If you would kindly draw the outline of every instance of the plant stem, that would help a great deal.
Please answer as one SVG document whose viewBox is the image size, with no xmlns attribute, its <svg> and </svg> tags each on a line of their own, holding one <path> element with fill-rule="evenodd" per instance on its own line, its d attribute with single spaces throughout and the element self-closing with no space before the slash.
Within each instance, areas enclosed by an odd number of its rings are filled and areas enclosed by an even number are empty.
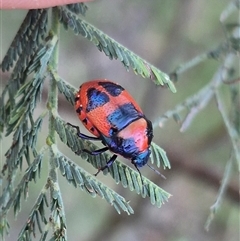
<svg viewBox="0 0 240 241">
<path fill-rule="evenodd" d="M 48 105 L 50 110 L 49 123 L 49 138 L 50 136 L 52 142 L 55 143 L 56 143 L 56 139 L 55 135 L 56 135 L 55 131 L 54 122 L 52 116 L 52 111 L 57 111 L 58 105 L 57 95 L 58 93 L 57 85 L 56 81 L 52 78 L 50 80 L 50 84 L 48 100 Z M 58 13 L 56 8 L 53 8 L 52 11 L 52 30 L 54 35 L 59 36 L 60 31 L 60 27 L 58 19 Z M 56 70 L 57 72 L 58 64 L 59 49 L 59 45 L 57 42 L 53 51 L 50 64 L 52 69 Z"/>
<path fill-rule="evenodd" d="M 48 182 L 50 186 L 51 206 L 51 218 L 50 218 L 54 233 L 53 236 L 54 238 L 59 237 L 63 237 L 64 235 L 66 241 L 66 233 L 65 216 L 63 202 L 58 182 L 57 169 L 54 161 L 55 157 L 52 151 L 50 149 L 49 171 L 49 175 Z M 54 78 L 50 78 L 50 84 L 48 97 L 49 119 L 49 133 L 48 137 L 47 142 L 49 146 L 55 145 L 57 141 L 56 138 L 55 125 L 53 113 L 56 113 L 58 108 L 58 101 L 57 97 L 58 93 L 57 83 Z M 52 22 L 51 33 L 59 38 L 60 28 L 58 17 L 58 8 L 52 8 Z M 59 49 L 59 45 L 57 42 L 52 53 L 51 59 L 49 64 L 51 69 L 57 72 L 58 64 Z"/>
</svg>

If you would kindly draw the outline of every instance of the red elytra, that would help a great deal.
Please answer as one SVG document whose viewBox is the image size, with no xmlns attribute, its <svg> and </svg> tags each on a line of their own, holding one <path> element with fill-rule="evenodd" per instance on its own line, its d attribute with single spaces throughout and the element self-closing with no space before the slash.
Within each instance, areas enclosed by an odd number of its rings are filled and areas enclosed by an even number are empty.
<svg viewBox="0 0 240 241">
<path fill-rule="evenodd" d="M 106 147 L 94 152 L 83 150 L 89 153 L 95 155 L 103 152 L 109 150 L 115 154 L 111 158 L 106 166 L 101 168 L 100 171 L 111 165 L 115 160 L 118 154 L 130 160 L 136 168 L 144 166 L 148 161 L 150 153 L 150 145 L 153 137 L 152 124 L 145 116 L 139 106 L 130 94 L 121 86 L 111 81 L 99 79 L 100 80 L 93 80 L 82 84 L 75 98 L 75 109 L 79 118 L 83 124 L 95 137 L 88 136 L 78 132 L 79 136 L 84 139 L 101 140 Z"/>
</svg>

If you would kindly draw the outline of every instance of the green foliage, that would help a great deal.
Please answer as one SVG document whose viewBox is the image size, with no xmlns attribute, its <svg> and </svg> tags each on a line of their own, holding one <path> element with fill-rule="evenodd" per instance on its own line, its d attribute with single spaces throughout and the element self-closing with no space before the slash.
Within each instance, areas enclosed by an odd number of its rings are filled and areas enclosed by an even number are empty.
<svg viewBox="0 0 240 241">
<path fill-rule="evenodd" d="M 1 64 L 2 72 L 11 70 L 11 76 L 1 95 L 0 126 L 1 135 L 5 131 L 6 136 L 12 136 L 12 144 L 5 155 L 5 161 L 3 166 L 1 179 L 5 180 L 6 184 L 0 198 L 1 202 L 0 221 L 1 219 L 0 233 L 2 237 L 9 232 L 8 213 L 12 209 L 16 217 L 21 210 L 21 203 L 22 199 L 26 200 L 28 196 L 28 189 L 31 182 L 37 182 L 41 178 L 42 164 L 44 159 L 49 161 L 49 168 L 45 184 L 35 202 L 19 234 L 18 240 L 31 240 L 40 234 L 40 240 L 47 240 L 48 235 L 52 235 L 50 240 L 67 240 L 66 225 L 63 200 L 60 187 L 58 183 L 58 173 L 65 177 L 67 181 L 76 188 L 84 191 L 92 197 L 100 197 L 114 207 L 119 214 L 123 211 L 129 214 L 133 214 L 133 209 L 123 197 L 99 181 L 96 177 L 91 175 L 69 158 L 60 152 L 56 140 L 56 132 L 59 136 L 61 141 L 65 144 L 82 159 L 92 164 L 96 169 L 105 166 L 110 157 L 107 153 L 96 156 L 89 155 L 81 149 L 96 150 L 97 146 L 90 142 L 78 137 L 75 129 L 70 126 L 58 115 L 57 104 L 57 88 L 71 104 L 74 104 L 74 97 L 76 89 L 60 77 L 57 72 L 57 61 L 59 30 L 60 21 L 65 28 L 72 28 L 75 34 L 81 34 L 93 43 L 111 59 L 115 58 L 121 61 L 127 69 L 131 67 L 135 73 L 154 80 L 156 85 L 165 85 L 175 92 L 175 87 L 167 75 L 115 41 L 99 30 L 80 18 L 79 14 L 84 15 L 87 9 L 86 4 L 80 3 L 50 9 L 30 10 L 23 22 Z M 145 198 L 149 197 L 152 204 L 160 207 L 171 195 L 143 176 L 143 186 L 139 173 L 117 159 L 108 169 L 103 170 L 104 175 L 109 173 L 114 180 Z M 151 161 L 159 167 L 170 168 L 170 164 L 164 150 L 153 143 L 151 147 L 152 153 Z M 50 79 L 47 108 L 40 115 L 36 113 L 36 108 L 41 100 L 43 85 L 46 79 Z M 46 137 L 46 144 L 39 150 L 37 145 L 43 120 L 48 116 L 49 130 Z M 52 14 L 52 26 L 48 26 L 48 18 Z M 16 178 L 21 172 L 23 176 L 19 180 Z"/>
<path fill-rule="evenodd" d="M 52 150 L 54 155 L 54 159 L 56 167 L 60 170 L 61 174 L 67 179 L 67 181 L 75 187 L 79 187 L 87 193 L 93 197 L 99 196 L 104 199 L 116 209 L 119 214 L 121 213 L 121 209 L 129 214 L 133 214 L 133 211 L 129 204 L 125 199 L 105 185 L 97 180 L 96 178 L 87 172 L 82 168 L 58 151 L 55 145 Z"/>
<path fill-rule="evenodd" d="M 164 73 L 126 48 L 108 36 L 104 33 L 85 21 L 81 19 L 78 15 L 71 11 L 65 6 L 59 8 L 60 16 L 59 20 L 67 30 L 69 28 L 73 30 L 76 35 L 80 34 L 84 37 L 91 41 L 98 49 L 111 59 L 119 59 L 128 70 L 130 66 L 136 74 L 139 74 L 143 77 L 152 79 L 156 85 L 166 85 L 172 92 L 176 92 L 175 86 L 171 81 L 168 75 Z"/>
<path fill-rule="evenodd" d="M 33 56 L 41 41 L 45 36 L 47 30 L 48 16 L 47 17 L 48 11 L 45 9 L 40 9 L 38 10 L 33 10 L 29 11 L 19 29 L 3 60 L 1 65 L 2 67 L 2 71 L 8 71 L 14 65 L 14 61 L 17 61 L 14 68 L 13 75 L 15 78 L 19 74 L 20 76 L 28 65 Z"/>
<path fill-rule="evenodd" d="M 124 187 L 128 187 L 131 191 L 135 190 L 139 194 L 140 194 L 144 197 L 148 196 L 152 200 L 152 204 L 156 204 L 159 208 L 168 199 L 170 195 L 159 187 L 146 178 L 143 179 L 144 183 L 144 187 L 142 184 L 139 173 L 123 163 L 119 161 L 115 161 L 109 168 L 104 170 L 103 173 L 106 174 L 109 172 L 110 174 L 117 183 L 121 182 Z M 98 155 L 90 155 L 82 151 L 82 149 L 94 150 L 98 147 L 89 141 L 80 139 L 77 135 L 75 129 L 68 125 L 59 117 L 55 117 L 55 126 L 56 130 L 59 135 L 61 140 L 70 147 L 73 151 L 95 167 L 95 168 L 99 168 L 106 165 L 107 161 L 110 159 L 110 155 L 105 153 Z M 60 168 L 62 175 L 66 175 L 67 180 L 72 182 L 75 187 L 79 180 L 75 180 L 74 175 L 70 171 L 70 167 L 65 163 L 66 166 L 62 167 L 59 162 L 56 166 L 60 166 Z M 152 144 L 152 148 L 156 154 L 155 156 L 159 155 L 158 162 L 158 166 L 162 160 L 162 165 L 165 167 L 170 165 L 168 161 L 161 148 L 158 148 L 156 144 Z M 89 179 L 89 177 L 85 177 L 85 179 Z M 91 179 L 94 180 L 93 176 Z"/>
<path fill-rule="evenodd" d="M 219 60 L 219 67 L 209 83 L 158 118 L 154 125 L 162 126 L 171 118 L 181 125 L 179 130 L 184 131 L 190 127 L 193 121 L 202 110 L 208 106 L 211 100 L 215 100 L 220 114 L 225 125 L 232 145 L 231 157 L 227 164 L 216 202 L 212 205 L 210 214 L 205 228 L 209 228 L 216 212 L 218 211 L 229 181 L 234 161 L 240 166 L 240 144 L 239 77 L 235 63 L 240 51 L 239 24 L 233 23 L 224 25 L 226 32 L 226 41 L 219 44 L 212 50 L 199 55 L 177 68 L 169 76 L 134 53 L 80 17 L 85 15 L 87 8 L 84 3 L 56 7 L 52 9 L 29 10 L 21 26 L 1 63 L 1 68 L 3 72 L 11 70 L 11 75 L 0 99 L 0 135 L 5 134 L 8 138 L 12 138 L 12 142 L 6 153 L 1 173 L 0 180 L 4 185 L 0 199 L 0 234 L 3 238 L 11 229 L 8 220 L 10 209 L 16 217 L 21 210 L 22 199 L 27 200 L 30 185 L 43 179 L 44 184 L 23 225 L 17 240 L 33 240 L 36 236 L 41 240 L 67 240 L 67 224 L 62 196 L 64 192 L 59 185 L 58 178 L 59 174 L 63 176 L 69 184 L 94 198 L 99 197 L 115 208 L 118 213 L 125 212 L 129 215 L 134 213 L 133 209 L 125 198 L 100 181 L 60 151 L 57 141 L 57 134 L 61 141 L 77 155 L 77 159 L 88 162 L 96 169 L 105 166 L 111 156 L 107 153 L 94 156 L 82 151 L 83 149 L 94 150 L 99 149 L 94 143 L 79 138 L 75 129 L 59 116 L 57 94 L 58 90 L 70 104 L 74 105 L 74 97 L 77 89 L 57 74 L 59 27 L 61 23 L 65 29 L 71 29 L 75 35 L 81 35 L 92 43 L 111 60 L 120 60 L 127 70 L 132 69 L 135 73 L 152 80 L 154 84 L 169 88 L 172 92 L 176 91 L 172 80 L 178 81 L 179 75 L 205 61 L 210 59 Z M 142 182 L 138 172 L 118 159 L 111 166 L 103 171 L 103 175 L 108 175 L 117 183 L 144 198 L 148 198 L 152 205 L 159 207 L 169 200 L 170 194 L 145 177 Z M 170 169 L 171 166 L 165 151 L 156 144 L 151 143 L 151 162 L 157 166 Z M 39 114 L 36 109 L 41 101 L 43 83 L 49 83 L 48 94 L 48 101 L 43 112 Z M 220 18 L 222 24 L 239 6 L 239 1 L 233 1 L 223 12 Z M 228 89 L 231 99 L 231 111 L 228 113 L 221 89 Z M 43 121 L 48 117 L 49 128 L 46 132 L 40 133 Z M 45 180 L 42 174 L 42 165 L 44 161 L 48 163 Z M 39 140 L 41 136 L 45 137 L 46 144 L 39 147 Z M 50 22 L 49 16 L 53 17 Z"/>
<path fill-rule="evenodd" d="M 225 170 L 216 200 L 216 201 L 210 208 L 210 213 L 204 228 L 208 231 L 217 211 L 219 210 L 231 176 L 233 163 L 235 161 L 238 166 L 238 174 L 240 171 L 240 111 L 239 105 L 240 95 L 239 80 L 240 82 L 239 71 L 240 35 L 239 23 L 224 24 L 232 14 L 237 12 L 239 16 L 239 0 L 229 2 L 229 4 L 220 16 L 220 20 L 223 25 L 227 37 L 226 41 L 218 46 L 214 49 L 205 53 L 199 55 L 174 70 L 170 75 L 171 79 L 177 82 L 179 75 L 205 61 L 211 59 L 222 60 L 212 79 L 200 90 L 177 105 L 171 110 L 169 110 L 160 117 L 155 125 L 159 125 L 161 127 L 172 117 L 180 126 L 180 131 L 184 132 L 190 127 L 194 119 L 202 110 L 208 106 L 209 102 L 213 99 L 216 101 L 218 110 L 221 115 L 232 144 L 232 149 L 230 157 L 226 165 Z M 231 97 L 231 111 L 227 111 L 224 95 L 220 92 L 227 87 Z M 187 114 L 183 114 L 184 110 Z"/>
</svg>

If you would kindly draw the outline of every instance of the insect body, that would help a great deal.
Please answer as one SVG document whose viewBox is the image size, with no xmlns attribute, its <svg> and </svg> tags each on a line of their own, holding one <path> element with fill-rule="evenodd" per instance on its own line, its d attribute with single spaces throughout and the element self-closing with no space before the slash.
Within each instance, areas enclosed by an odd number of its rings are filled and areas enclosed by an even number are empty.
<svg viewBox="0 0 240 241">
<path fill-rule="evenodd" d="M 118 155 L 131 160 L 132 164 L 137 168 L 145 165 L 149 159 L 150 151 L 149 147 L 153 137 L 152 124 L 145 116 L 139 106 L 131 96 L 124 88 L 117 84 L 107 80 L 92 80 L 81 85 L 79 91 L 76 95 L 75 100 L 75 109 L 79 117 L 83 124 L 95 137 L 90 137 L 79 132 L 78 135 L 82 138 L 96 140 L 101 140 L 105 147 L 99 150 L 91 152 L 86 150 L 85 151 L 94 155 L 101 153 L 108 150 L 115 153 L 104 168 L 103 166 L 99 171 L 105 169 L 113 163 Z"/>
</svg>

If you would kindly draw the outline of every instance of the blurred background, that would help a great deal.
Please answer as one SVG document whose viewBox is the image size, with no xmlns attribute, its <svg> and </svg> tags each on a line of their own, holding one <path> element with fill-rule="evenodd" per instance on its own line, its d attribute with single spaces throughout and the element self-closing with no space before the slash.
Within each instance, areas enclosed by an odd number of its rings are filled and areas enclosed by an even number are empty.
<svg viewBox="0 0 240 241">
<path fill-rule="evenodd" d="M 155 86 L 151 81 L 135 75 L 131 69 L 128 73 L 121 63 L 115 60 L 111 61 L 90 42 L 81 36 L 75 36 L 71 30 L 66 31 L 61 27 L 59 74 L 77 88 L 85 81 L 98 78 L 106 78 L 119 83 L 129 91 L 141 106 L 146 116 L 155 124 L 154 135 L 154 141 L 166 151 L 172 166 L 171 170 L 159 170 L 167 177 L 165 181 L 148 168 L 141 168 L 141 173 L 173 195 L 160 209 L 151 205 L 149 198 L 143 199 L 135 193 L 116 184 L 110 177 L 99 174 L 98 178 L 128 200 L 135 211 L 134 215 L 129 216 L 124 213 L 118 215 L 114 208 L 98 197 L 94 198 L 68 184 L 60 173 L 59 180 L 65 207 L 69 240 L 94 241 L 100 240 L 163 241 L 200 241 L 204 240 L 219 241 L 234 241 L 239 240 L 239 190 L 237 166 L 234 162 L 228 189 L 220 209 L 212 223 L 208 232 L 204 229 L 210 210 L 210 206 L 215 202 L 225 167 L 231 153 L 231 142 L 214 99 L 197 116 L 190 127 L 184 132 L 179 132 L 180 126 L 171 119 L 161 128 L 157 124 L 160 116 L 195 93 L 210 81 L 222 61 L 218 60 L 208 60 L 179 76 L 179 80 L 176 85 L 178 93 L 172 94 L 170 90 Z M 89 8 L 84 18 L 89 22 L 110 36 L 166 73 L 171 73 L 175 68 L 200 54 L 214 49 L 227 39 L 219 19 L 222 12 L 230 2 L 226 0 L 197 0 L 193 1 L 187 0 L 154 0 L 150 1 L 118 0 L 113 1 L 105 0 L 99 0 L 87 4 Z M 22 211 L 15 220 L 11 211 L 9 214 L 11 227 L 10 235 L 6 240 L 16 240 L 18 234 L 30 211 L 32 205 L 45 182 L 47 176 L 48 160 L 46 156 L 44 163 L 41 179 L 36 184 L 30 183 L 28 201 L 22 203 Z M 1 11 L 0 37 L 1 45 L 1 62 L 27 11 Z M 72 106 L 59 93 L 59 113 L 67 121 L 73 124 L 81 125 Z M 59 141 L 59 146 L 62 152 L 92 173 L 96 172 L 94 168 L 80 159 Z M 46 82 L 41 103 L 38 110 L 39 114 L 46 105 L 48 82 Z M 1 145 L 2 158 L 11 143 L 11 139 L 7 138 Z M 42 134 L 37 146 L 41 147 L 45 142 L 46 137 L 44 133 L 47 128 L 47 121 L 42 128 Z M 1 89 L 5 86 L 10 73 L 1 73 Z M 232 19 L 236 22 L 239 15 L 236 11 Z M 226 103 L 229 103 L 230 95 L 226 90 Z"/>
</svg>

